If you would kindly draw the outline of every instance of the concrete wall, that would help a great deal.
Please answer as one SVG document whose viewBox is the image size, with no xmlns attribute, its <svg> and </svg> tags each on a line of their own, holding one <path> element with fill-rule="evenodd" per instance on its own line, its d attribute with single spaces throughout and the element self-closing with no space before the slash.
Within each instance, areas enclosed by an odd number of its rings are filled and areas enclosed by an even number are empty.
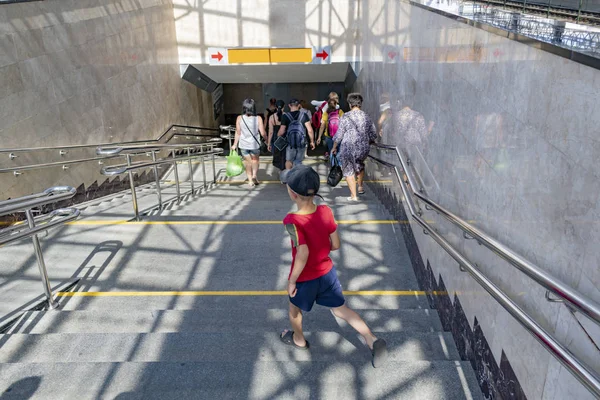
<svg viewBox="0 0 600 400">
<path fill-rule="evenodd" d="M 400 145 L 408 153 L 425 185 L 428 194 L 445 207 L 479 227 L 541 267 L 600 303 L 600 224 L 600 174 L 597 161 L 600 157 L 597 135 L 600 122 L 597 99 L 600 88 L 600 71 L 472 27 L 406 3 L 369 0 L 361 20 L 361 71 L 356 88 L 366 96 L 366 109 L 375 118 L 380 117 L 379 106 L 389 96 L 396 105 L 384 128 L 383 142 Z M 589 399 L 593 398 L 553 357 L 466 274 L 459 272 L 457 265 L 439 246 L 419 229 L 413 229 L 425 265 L 430 264 L 436 279 L 442 278 L 452 299 L 456 293 L 473 331 L 475 317 L 498 364 L 504 351 L 528 399 Z M 598 326 L 570 313 L 565 306 L 545 301 L 543 289 L 474 241 L 463 240 L 461 232 L 433 213 L 424 214 L 443 235 L 484 271 L 523 308 L 581 359 L 600 372 L 600 353 L 578 324 L 577 318 L 599 344 L 600 338 Z M 406 105 L 423 115 L 424 121 L 420 143 L 411 142 L 398 111 Z M 403 55 L 399 63 L 375 62 L 384 45 L 393 46 Z"/>
<path fill-rule="evenodd" d="M 173 5 L 170 0 L 144 0 L 128 1 L 106 0 L 83 0 L 79 1 L 47 0 L 48 1 L 4 5 L 0 6 L 0 144 L 1 148 L 77 144 L 156 138 L 173 123 L 209 126 L 213 123 L 211 102 L 192 85 L 180 79 Z M 0 198 L 12 197 L 40 190 L 54 184 L 87 185 L 103 177 L 98 174 L 99 167 L 96 163 L 71 167 L 66 173 L 61 168 L 25 173 L 17 179 L 10 174 L 0 174 Z M 36 162 L 61 161 L 59 154 L 43 155 L 38 154 L 32 157 L 23 156 L 11 162 L 2 154 L 0 168 Z M 73 152 L 61 159 L 93 156 L 91 152 Z M 206 106 L 211 112 L 201 115 L 199 109 Z"/>
<path fill-rule="evenodd" d="M 256 108 L 259 113 L 266 108 L 263 98 L 263 84 L 226 84 L 224 87 L 224 114 L 240 114 L 242 110 L 242 102 L 247 98 L 251 98 L 255 100 L 256 104 Z"/>
</svg>

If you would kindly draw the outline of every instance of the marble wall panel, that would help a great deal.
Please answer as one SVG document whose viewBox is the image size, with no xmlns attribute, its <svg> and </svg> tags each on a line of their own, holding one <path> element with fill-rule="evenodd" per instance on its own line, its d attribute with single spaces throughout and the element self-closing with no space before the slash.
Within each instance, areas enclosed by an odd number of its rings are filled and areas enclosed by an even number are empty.
<svg viewBox="0 0 600 400">
<path fill-rule="evenodd" d="M 399 145 L 408 153 L 430 197 L 586 295 L 600 302 L 599 252 L 595 244 L 600 238 L 598 215 L 600 208 L 597 161 L 600 151 L 596 138 L 600 119 L 594 99 L 599 92 L 600 71 L 484 31 L 400 1 L 403 5 L 392 29 L 382 20 L 371 20 L 372 26 L 361 21 L 362 38 L 371 38 L 385 31 L 395 33 L 384 42 L 404 44 L 405 57 L 396 64 L 380 64 L 376 59 L 364 60 L 356 88 L 365 95 L 365 109 L 375 118 L 380 117 L 379 106 L 386 99 L 392 99 L 392 114 L 382 141 Z M 424 264 L 452 296 L 456 293 L 469 323 L 470 336 L 482 331 L 495 360 L 508 362 L 527 398 L 593 398 L 508 313 L 466 274 L 457 273 L 457 265 L 436 243 L 418 229 L 412 231 Z M 465 241 L 457 230 L 431 212 L 424 214 L 443 235 L 482 270 L 520 306 L 573 352 L 598 371 L 600 353 L 586 335 L 599 339 L 593 323 L 579 321 L 560 304 L 548 303 L 544 298 L 545 291 L 530 279 L 474 241 Z M 394 115 L 406 105 L 419 112 L 432 128 L 417 149 L 408 147 Z M 357 44 L 357 54 L 377 54 L 371 47 L 382 44 L 365 39 Z M 434 60 L 412 56 L 436 53 Z"/>
<path fill-rule="evenodd" d="M 5 5 L 0 8 L 0 147 L 67 145 L 141 139 L 158 137 L 172 124 L 215 126 L 211 113 L 200 112 L 203 107 L 212 109 L 209 97 L 199 95 L 198 89 L 180 78 L 173 4 L 170 0 L 123 1 L 119 0 L 47 0 L 47 1 Z M 89 185 L 100 178 L 98 164 L 73 166 L 68 170 L 52 169 L 39 174 L 25 174 L 17 179 L 21 183 L 15 186 L 13 177 L 3 180 L 0 197 L 5 198 L 41 190 L 53 183 L 69 184 L 74 186 Z M 25 155 L 10 163 L 3 162 L 2 166 L 8 166 L 55 161 L 54 155 Z M 76 154 L 82 158 L 93 157 L 93 149 L 85 154 Z"/>
</svg>

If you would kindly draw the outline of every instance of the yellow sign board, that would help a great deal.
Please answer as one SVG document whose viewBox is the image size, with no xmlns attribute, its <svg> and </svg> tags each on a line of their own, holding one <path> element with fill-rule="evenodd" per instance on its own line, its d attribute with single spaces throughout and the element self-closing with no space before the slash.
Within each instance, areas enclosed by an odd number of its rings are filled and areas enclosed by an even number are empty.
<svg viewBox="0 0 600 400">
<path fill-rule="evenodd" d="M 280 49 L 270 49 L 270 63 L 308 63 L 312 62 L 313 58 L 313 48 L 298 48 L 294 49 L 290 48 Z"/>
<path fill-rule="evenodd" d="M 209 48 L 208 62 L 212 65 L 243 64 L 273 64 L 296 63 L 331 64 L 331 46 L 316 48 L 228 48 Z"/>
<path fill-rule="evenodd" d="M 228 58 L 230 64 L 237 64 L 260 63 L 270 63 L 270 49 L 228 49 Z"/>
</svg>

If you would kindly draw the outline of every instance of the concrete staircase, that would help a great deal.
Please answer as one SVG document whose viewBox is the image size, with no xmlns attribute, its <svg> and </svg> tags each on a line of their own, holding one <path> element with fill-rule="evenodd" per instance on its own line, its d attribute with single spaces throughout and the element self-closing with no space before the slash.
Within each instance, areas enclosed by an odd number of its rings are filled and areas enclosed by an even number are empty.
<svg viewBox="0 0 600 400">
<path fill-rule="evenodd" d="M 254 189 L 234 184 L 221 184 L 144 219 L 155 224 L 103 224 L 128 213 L 127 195 L 86 208 L 83 224 L 70 226 L 64 231 L 46 239 L 48 251 L 60 252 L 73 261 L 86 257 L 75 292 L 100 292 L 99 296 L 60 297 L 60 311 L 27 311 L 0 339 L 0 399 L 189 399 L 481 399 L 481 395 L 470 363 L 461 361 L 450 333 L 443 331 L 436 311 L 429 309 L 425 295 L 348 295 L 348 305 L 360 313 L 377 335 L 386 339 L 391 353 L 387 365 L 377 370 L 370 365 L 370 353 L 355 332 L 326 309 L 317 307 L 305 315 L 304 326 L 312 350 L 301 353 L 279 342 L 278 332 L 289 327 L 286 296 L 263 292 L 284 290 L 291 259 L 288 240 L 279 221 L 292 208 L 283 185 L 268 182 Z M 346 203 L 347 189 L 323 187 L 323 194 L 339 222 L 343 249 L 333 256 L 345 291 L 415 291 L 419 289 L 396 224 L 386 222 L 390 217 L 369 190 L 361 203 Z M 275 174 L 269 167 L 262 180 L 275 180 Z M 207 295 L 207 291 L 231 292 L 227 295 Z M 320 165 L 316 167 L 323 176 L 327 167 Z M 66 235 L 76 244 L 60 239 Z"/>
</svg>

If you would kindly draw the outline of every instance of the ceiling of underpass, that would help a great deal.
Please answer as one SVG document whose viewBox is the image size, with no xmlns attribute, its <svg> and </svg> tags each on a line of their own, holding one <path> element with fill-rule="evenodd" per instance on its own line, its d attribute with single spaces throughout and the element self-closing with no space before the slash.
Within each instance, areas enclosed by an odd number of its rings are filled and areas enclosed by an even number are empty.
<svg viewBox="0 0 600 400">
<path fill-rule="evenodd" d="M 218 83 L 230 84 L 243 83 L 262 83 L 266 82 L 275 83 L 308 83 L 331 82 L 344 82 L 349 71 L 350 63 L 333 63 L 326 65 L 297 64 L 279 65 L 237 65 L 215 66 L 204 64 L 194 64 L 193 66 L 214 81 Z"/>
</svg>

